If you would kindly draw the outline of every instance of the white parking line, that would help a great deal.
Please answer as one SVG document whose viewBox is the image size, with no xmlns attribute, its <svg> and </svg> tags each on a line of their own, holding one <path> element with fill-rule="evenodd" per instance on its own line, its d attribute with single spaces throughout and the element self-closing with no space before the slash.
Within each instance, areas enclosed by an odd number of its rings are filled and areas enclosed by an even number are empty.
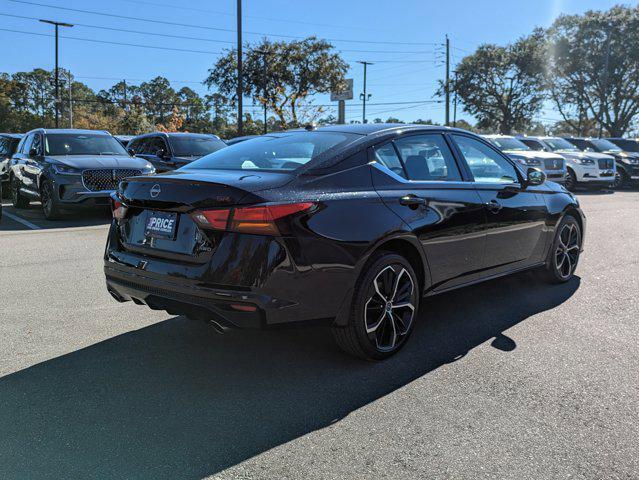
<svg viewBox="0 0 639 480">
<path fill-rule="evenodd" d="M 26 226 L 31 229 L 36 230 L 38 230 L 42 228 L 22 218 L 12 214 L 5 211 L 3 215 L 13 220 Z"/>
</svg>

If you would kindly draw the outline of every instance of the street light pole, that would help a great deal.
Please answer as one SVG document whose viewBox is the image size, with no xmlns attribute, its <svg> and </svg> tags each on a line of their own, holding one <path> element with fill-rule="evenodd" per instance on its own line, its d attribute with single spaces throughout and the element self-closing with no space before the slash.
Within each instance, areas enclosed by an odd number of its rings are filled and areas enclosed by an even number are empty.
<svg viewBox="0 0 639 480">
<path fill-rule="evenodd" d="M 356 62 L 364 65 L 363 80 L 363 92 L 364 93 L 360 94 L 360 98 L 363 102 L 362 123 L 366 123 L 366 102 L 371 96 L 369 93 L 368 95 L 366 90 L 367 72 L 367 65 L 373 65 L 373 62 L 361 61 Z"/>
<path fill-rule="evenodd" d="M 55 127 L 59 129 L 59 109 L 60 105 L 59 92 L 59 57 L 58 53 L 59 49 L 58 47 L 59 41 L 59 27 L 72 27 L 75 25 L 71 24 L 62 22 L 58 22 L 50 20 L 40 19 L 39 21 L 43 23 L 54 25 L 55 29 Z"/>
<path fill-rule="evenodd" d="M 242 137 L 243 131 L 243 106 L 242 99 L 243 101 L 242 58 L 242 0 L 237 0 L 237 98 L 238 106 L 237 135 Z"/>
</svg>

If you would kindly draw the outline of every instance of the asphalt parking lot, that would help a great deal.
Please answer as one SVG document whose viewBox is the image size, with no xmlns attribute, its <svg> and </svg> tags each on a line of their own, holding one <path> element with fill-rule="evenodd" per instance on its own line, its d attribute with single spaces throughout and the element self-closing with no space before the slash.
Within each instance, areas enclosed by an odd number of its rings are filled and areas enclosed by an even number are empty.
<svg viewBox="0 0 639 480">
<path fill-rule="evenodd" d="M 19 212 L 6 205 L 0 236 L 0 479 L 78 478 L 362 478 L 519 478 L 639 479 L 639 229 L 639 190 L 606 194 L 584 193 L 578 196 L 589 221 L 585 249 L 574 280 L 558 287 L 542 284 L 528 272 L 425 300 L 415 333 L 403 352 L 383 364 L 366 363 L 344 356 L 332 342 L 329 331 L 321 327 L 265 332 L 238 331 L 221 335 L 202 324 L 112 300 L 105 290 L 101 262 L 109 213 L 83 216 L 72 221 L 45 222 L 37 208 Z"/>
</svg>

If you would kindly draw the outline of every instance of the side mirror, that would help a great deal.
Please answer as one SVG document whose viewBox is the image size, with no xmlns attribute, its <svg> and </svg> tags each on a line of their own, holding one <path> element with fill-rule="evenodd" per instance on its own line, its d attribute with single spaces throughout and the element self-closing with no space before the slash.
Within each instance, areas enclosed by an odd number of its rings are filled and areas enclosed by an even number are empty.
<svg viewBox="0 0 639 480">
<path fill-rule="evenodd" d="M 164 159 L 166 155 L 166 153 L 164 149 L 158 149 L 156 152 L 156 156 L 161 159 Z"/>
<path fill-rule="evenodd" d="M 594 149 L 590 147 L 588 147 L 584 150 L 587 152 L 594 152 Z"/>
<path fill-rule="evenodd" d="M 29 156 L 38 156 L 38 149 L 35 147 L 31 147 L 29 151 Z"/>
<path fill-rule="evenodd" d="M 128 148 L 127 151 L 131 156 L 135 156 L 135 152 L 132 148 Z"/>
<path fill-rule="evenodd" d="M 542 170 L 532 167 L 527 169 L 527 177 L 526 182 L 528 186 L 537 186 L 543 184 L 546 180 L 546 174 Z"/>
</svg>

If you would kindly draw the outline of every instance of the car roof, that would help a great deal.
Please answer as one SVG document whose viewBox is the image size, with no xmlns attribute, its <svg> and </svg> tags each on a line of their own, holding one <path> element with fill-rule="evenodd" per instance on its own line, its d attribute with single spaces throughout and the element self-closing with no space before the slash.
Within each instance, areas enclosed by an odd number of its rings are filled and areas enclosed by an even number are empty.
<svg viewBox="0 0 639 480">
<path fill-rule="evenodd" d="M 0 133 L 0 137 L 1 136 L 9 138 L 20 139 L 24 136 L 24 134 L 14 133 Z"/>
<path fill-rule="evenodd" d="M 445 130 L 465 132 L 465 130 L 455 128 L 436 125 L 412 124 L 382 123 L 368 123 L 364 124 L 339 124 L 323 126 L 310 129 L 303 128 L 288 131 L 300 131 L 307 130 L 319 132 L 325 132 L 348 133 L 362 135 L 373 135 L 381 132 L 388 133 L 395 131 L 418 130 L 427 130 L 440 131 Z"/>
<path fill-rule="evenodd" d="M 99 134 L 112 135 L 108 131 L 104 130 L 80 129 L 52 129 L 38 128 L 26 133 L 41 132 L 47 134 L 49 133 L 54 134 Z"/>
<path fill-rule="evenodd" d="M 181 132 L 166 132 L 154 131 L 156 132 L 151 132 L 134 136 L 130 139 L 137 139 L 155 136 L 162 136 L 166 138 L 173 137 L 212 137 L 218 139 L 220 138 L 217 135 L 208 133 L 203 133 Z"/>
</svg>

